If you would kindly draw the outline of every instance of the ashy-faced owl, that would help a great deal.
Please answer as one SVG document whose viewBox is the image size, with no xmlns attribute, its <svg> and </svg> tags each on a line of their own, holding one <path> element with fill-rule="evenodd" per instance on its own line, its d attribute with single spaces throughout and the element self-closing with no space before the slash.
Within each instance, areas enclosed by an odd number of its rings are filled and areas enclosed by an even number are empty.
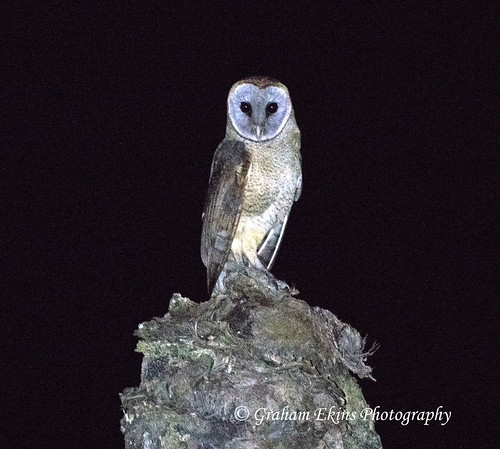
<svg viewBox="0 0 500 449">
<path fill-rule="evenodd" d="M 300 197 L 302 182 L 300 144 L 300 132 L 297 126 L 288 89 L 278 81 L 265 77 L 252 77 L 235 83 L 229 93 L 227 103 L 227 124 L 225 137 L 216 150 L 212 164 L 209 184 L 204 210 L 201 249 L 201 257 L 207 269 L 208 288 L 210 293 L 224 272 L 228 257 L 233 263 L 249 265 L 266 272 L 271 268 L 277 252 L 293 202 Z"/>
</svg>

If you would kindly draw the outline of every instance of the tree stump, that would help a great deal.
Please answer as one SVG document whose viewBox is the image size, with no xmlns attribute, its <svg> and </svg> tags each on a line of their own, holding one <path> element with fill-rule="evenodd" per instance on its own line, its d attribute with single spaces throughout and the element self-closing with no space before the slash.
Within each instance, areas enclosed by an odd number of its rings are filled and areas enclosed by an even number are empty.
<svg viewBox="0 0 500 449">
<path fill-rule="evenodd" d="M 339 320 L 329 311 L 316 307 L 312 308 L 305 302 L 293 297 L 287 288 L 269 286 L 265 280 L 240 274 L 233 274 L 227 281 L 227 291 L 214 293 L 208 302 L 196 303 L 178 294 L 173 295 L 166 315 L 140 325 L 136 334 L 140 339 L 137 350 L 144 354 L 140 387 L 127 389 L 120 395 L 124 412 L 121 424 L 126 449 L 244 449 L 382 448 L 381 442 L 374 429 L 373 421 L 362 419 L 362 410 L 368 407 L 353 374 L 361 378 L 370 377 L 371 368 L 364 363 L 372 351 L 364 351 L 365 342 L 356 330 Z"/>
</svg>

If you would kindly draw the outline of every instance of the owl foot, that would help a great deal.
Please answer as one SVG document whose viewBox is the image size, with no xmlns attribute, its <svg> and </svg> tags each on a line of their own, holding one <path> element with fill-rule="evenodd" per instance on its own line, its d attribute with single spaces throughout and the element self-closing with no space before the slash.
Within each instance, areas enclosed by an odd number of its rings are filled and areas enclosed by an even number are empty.
<svg viewBox="0 0 500 449">
<path fill-rule="evenodd" d="M 251 278 L 267 286 L 276 290 L 287 290 L 291 293 L 291 290 L 287 283 L 277 278 L 270 272 L 264 268 L 260 268 L 249 266 L 246 271 L 247 275 Z"/>
</svg>

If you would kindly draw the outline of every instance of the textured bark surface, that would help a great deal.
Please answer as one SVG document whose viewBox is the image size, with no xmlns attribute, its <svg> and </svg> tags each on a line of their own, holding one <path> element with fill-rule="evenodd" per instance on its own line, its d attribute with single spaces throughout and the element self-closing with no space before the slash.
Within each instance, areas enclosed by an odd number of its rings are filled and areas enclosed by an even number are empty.
<svg viewBox="0 0 500 449">
<path fill-rule="evenodd" d="M 169 312 L 163 317 L 141 324 L 137 332 L 139 337 L 138 350 L 144 354 L 140 387 L 126 389 L 121 396 L 124 413 L 121 423 L 126 448 L 178 449 L 323 448 L 382 448 L 372 421 L 361 419 L 361 411 L 368 406 L 353 375 L 370 378 L 371 369 L 365 363 L 368 352 L 364 352 L 364 341 L 356 330 L 339 320 L 331 312 L 308 304 L 291 296 L 289 290 L 269 287 L 266 279 L 254 279 L 236 273 L 227 283 L 228 291 L 212 295 L 209 301 L 199 304 L 175 294 L 170 301 Z"/>
</svg>

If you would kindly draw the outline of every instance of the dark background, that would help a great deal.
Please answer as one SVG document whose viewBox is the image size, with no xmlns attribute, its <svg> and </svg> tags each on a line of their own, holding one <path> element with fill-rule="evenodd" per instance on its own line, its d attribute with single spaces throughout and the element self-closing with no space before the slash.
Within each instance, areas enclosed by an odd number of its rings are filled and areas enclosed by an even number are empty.
<svg viewBox="0 0 500 449">
<path fill-rule="evenodd" d="M 290 90 L 302 138 L 304 185 L 301 199 L 294 206 L 273 273 L 297 286 L 307 303 L 327 308 L 381 346 L 370 360 L 377 382 L 360 381 L 368 403 L 389 411 L 435 410 L 439 405 L 453 414 L 448 425 L 378 421 L 376 426 L 385 447 L 488 447 L 497 421 L 492 396 L 498 387 L 497 358 L 493 260 L 497 253 L 493 219 L 494 125 L 499 123 L 494 97 L 496 34 L 500 9 L 485 2 L 478 8 L 405 1 L 403 6 L 388 6 L 386 2 L 271 3 L 249 6 L 197 2 L 189 7 L 173 7 L 158 1 L 86 6 L 64 2 L 33 8 L 19 2 L 2 12 L 2 33 L 9 33 L 2 47 L 2 104 L 7 105 L 2 121 L 3 175 L 2 227 L 1 332 L 3 393 L 0 399 L 2 448 L 85 447 L 123 448 L 119 391 L 139 384 L 141 356 L 133 351 L 137 340 L 132 334 L 139 323 L 165 314 L 172 294 L 177 291 L 197 302 L 207 300 L 204 269 L 199 254 L 202 210 L 213 152 L 225 133 L 225 100 L 231 84 L 248 75 L 263 74 L 279 78 Z"/>
</svg>

